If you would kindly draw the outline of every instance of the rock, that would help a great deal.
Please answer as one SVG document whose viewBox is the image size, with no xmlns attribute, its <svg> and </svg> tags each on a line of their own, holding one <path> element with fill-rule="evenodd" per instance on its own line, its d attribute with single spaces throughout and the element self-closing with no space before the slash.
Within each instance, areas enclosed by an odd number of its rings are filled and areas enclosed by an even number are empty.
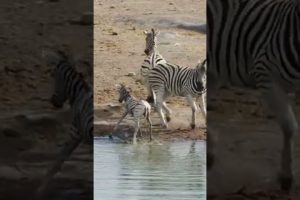
<svg viewBox="0 0 300 200">
<path fill-rule="evenodd" d="M 136 73 L 134 72 L 130 72 L 126 75 L 130 77 L 136 76 Z"/>
<path fill-rule="evenodd" d="M 112 35 L 118 35 L 118 33 L 116 32 L 112 32 Z"/>
</svg>

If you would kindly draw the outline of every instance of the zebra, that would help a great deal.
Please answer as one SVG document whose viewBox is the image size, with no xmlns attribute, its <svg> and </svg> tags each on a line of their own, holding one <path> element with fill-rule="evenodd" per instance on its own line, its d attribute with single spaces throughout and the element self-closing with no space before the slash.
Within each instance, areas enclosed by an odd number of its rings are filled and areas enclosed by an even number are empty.
<svg viewBox="0 0 300 200">
<path fill-rule="evenodd" d="M 293 92 L 299 89 L 300 83 L 300 0 L 267 0 L 263 1 L 259 0 L 209 0 L 207 14 L 207 46 L 208 72 L 207 70 L 209 96 L 213 95 L 221 85 L 227 84 L 244 88 L 253 88 L 259 91 L 263 100 L 268 104 L 271 110 L 274 110 L 283 133 L 283 147 L 281 157 L 281 168 L 279 173 L 278 180 L 282 190 L 289 191 L 293 184 L 293 136 L 298 130 L 298 124 L 294 112 L 288 99 L 288 92 Z M 208 142 L 208 164 L 210 168 L 213 164 L 217 137 L 209 129 Z"/>
<path fill-rule="evenodd" d="M 147 101 L 143 100 L 139 100 L 130 94 L 129 90 L 127 89 L 126 88 L 124 84 L 116 85 L 119 89 L 119 101 L 120 103 L 125 102 L 125 111 L 115 127 L 113 131 L 114 132 L 116 131 L 119 125 L 125 117 L 129 114 L 133 116 L 135 124 L 135 131 L 133 137 L 133 141 L 132 139 L 133 144 L 136 144 L 136 136 L 138 131 L 140 131 L 141 133 L 140 126 L 140 118 L 145 117 L 149 125 L 150 141 L 152 141 L 152 124 L 150 116 L 151 111 L 151 107 L 149 103 Z M 112 138 L 112 135 L 110 135 L 110 138 Z"/>
<path fill-rule="evenodd" d="M 88 142 L 91 146 L 93 139 L 93 95 L 91 87 L 86 83 L 81 74 L 76 71 L 70 63 L 65 58 L 56 63 L 58 63 L 52 73 L 54 80 L 54 92 L 51 98 L 51 103 L 54 107 L 61 108 L 64 104 L 67 99 L 71 107 L 73 118 L 72 127 L 70 131 L 70 138 L 64 146 L 57 160 L 52 167 L 47 173 L 36 193 L 37 197 L 41 197 L 44 193 L 49 183 L 55 174 L 59 171 L 65 160 L 69 158 L 72 153 L 78 146 L 82 141 Z"/>
<path fill-rule="evenodd" d="M 153 102 L 153 99 L 151 91 L 149 87 L 148 78 L 149 71 L 158 64 L 162 64 L 167 62 L 159 52 L 158 53 L 157 46 L 157 37 L 160 33 L 161 32 L 154 30 L 152 27 L 151 31 L 148 32 L 147 30 L 143 31 L 146 36 L 145 40 L 146 42 L 146 47 L 144 51 L 147 57 L 144 60 L 142 66 L 141 64 L 140 72 L 145 84 L 147 88 L 148 93 L 147 100 L 149 102 Z"/>
<path fill-rule="evenodd" d="M 199 64 L 194 68 L 185 67 L 168 63 L 159 64 L 149 72 L 149 83 L 153 96 L 155 104 L 155 107 L 159 114 L 162 122 L 162 126 L 167 128 L 168 125 L 163 114 L 162 107 L 164 106 L 166 107 L 165 99 L 170 96 L 182 96 L 186 97 L 187 101 L 192 109 L 192 117 L 191 128 L 194 129 L 195 127 L 195 111 L 198 109 L 195 103 L 194 96 L 197 99 L 206 92 L 206 88 L 205 84 L 206 80 L 206 59 L 200 64 Z M 201 109 L 201 110 L 204 117 L 206 117 L 206 108 Z M 167 111 L 167 116 L 169 115 L 168 110 Z M 203 96 L 203 101 L 206 100 Z"/>
</svg>

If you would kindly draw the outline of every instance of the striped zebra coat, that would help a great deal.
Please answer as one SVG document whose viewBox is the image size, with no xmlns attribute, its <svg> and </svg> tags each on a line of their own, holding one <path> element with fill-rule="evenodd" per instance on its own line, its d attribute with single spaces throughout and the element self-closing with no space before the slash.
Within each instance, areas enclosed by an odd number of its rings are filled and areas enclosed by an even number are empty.
<svg viewBox="0 0 300 200">
<path fill-rule="evenodd" d="M 150 104 L 146 101 L 137 99 L 133 96 L 132 96 L 128 90 L 125 86 L 126 85 L 120 84 L 122 85 L 118 85 L 119 93 L 119 101 L 120 103 L 124 102 L 125 106 L 125 111 L 120 119 L 114 129 L 115 132 L 124 118 L 129 114 L 134 117 L 135 127 L 135 131 L 133 137 L 133 144 L 136 144 L 136 140 L 137 132 L 140 131 L 141 133 L 140 119 L 144 118 L 147 120 L 149 127 L 150 142 L 152 139 L 152 123 L 150 118 L 151 108 Z M 112 135 L 109 137 L 112 138 Z"/>
<path fill-rule="evenodd" d="M 207 34 L 208 78 L 208 88 L 210 96 L 214 94 L 219 85 L 228 84 L 236 86 L 254 88 L 260 91 L 262 97 L 276 114 L 284 136 L 281 163 L 281 170 L 279 178 L 282 189 L 286 190 L 290 190 L 293 180 L 292 164 L 293 140 L 293 136 L 298 130 L 298 125 L 293 111 L 287 97 L 287 93 L 298 90 L 300 85 L 300 0 L 208 0 L 207 18 L 208 26 Z M 210 133 L 208 142 L 212 142 L 208 149 L 209 157 L 208 162 L 213 160 L 215 138 Z"/>
<path fill-rule="evenodd" d="M 158 53 L 157 46 L 157 36 L 159 35 L 159 31 L 155 31 L 152 27 L 151 31 L 144 31 L 144 33 L 146 36 L 145 40 L 146 42 L 146 46 L 144 51 L 147 57 L 144 60 L 142 65 L 141 66 L 140 72 L 143 79 L 145 85 L 146 85 L 148 93 L 147 101 L 152 102 L 152 95 L 151 91 L 149 87 L 149 80 L 148 82 L 149 77 L 149 73 L 152 68 L 159 64 L 163 64 L 167 62 L 159 52 Z"/>
<path fill-rule="evenodd" d="M 152 91 L 156 108 L 161 118 L 163 127 L 167 127 L 167 123 L 162 110 L 163 106 L 167 112 L 167 117 L 170 117 L 170 112 L 165 102 L 166 98 L 170 96 L 181 96 L 186 97 L 187 100 L 192 109 L 192 118 L 191 127 L 195 129 L 195 112 L 197 108 L 194 98 L 198 98 L 206 92 L 206 60 L 202 63 L 197 65 L 196 68 L 192 68 L 175 65 L 168 63 L 163 64 L 159 64 L 149 72 L 149 85 Z M 203 102 L 204 106 L 201 110 L 205 118 L 206 116 L 206 111 L 205 106 L 206 99 L 203 98 Z"/>
<path fill-rule="evenodd" d="M 82 141 L 85 141 L 92 145 L 93 139 L 93 95 L 91 87 L 85 82 L 81 74 L 77 72 L 69 62 L 62 60 L 55 67 L 53 72 L 54 82 L 54 93 L 51 98 L 51 102 L 53 106 L 60 108 L 64 105 L 65 101 L 68 100 L 71 107 L 73 116 L 73 120 L 72 127 L 69 134 L 71 136 L 64 146 L 57 160 L 52 167 L 48 172 L 37 191 L 36 196 L 40 199 L 44 194 L 46 189 L 53 176 L 59 171 L 65 160 L 69 158 L 72 153 L 78 146 Z"/>
</svg>

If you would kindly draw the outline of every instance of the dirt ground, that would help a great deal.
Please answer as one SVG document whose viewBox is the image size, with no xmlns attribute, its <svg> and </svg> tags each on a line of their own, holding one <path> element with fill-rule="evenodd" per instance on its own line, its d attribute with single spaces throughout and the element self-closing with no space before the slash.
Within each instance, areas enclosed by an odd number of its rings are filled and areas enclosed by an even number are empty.
<svg viewBox="0 0 300 200">
<path fill-rule="evenodd" d="M 118 106 L 116 84 L 123 83 L 131 88 L 135 96 L 142 99 L 146 98 L 146 87 L 140 83 L 139 69 L 145 58 L 144 50 L 145 48 L 145 39 L 144 30 L 158 29 L 160 32 L 158 39 L 159 43 L 158 50 L 169 62 L 186 66 L 195 67 L 198 61 L 205 59 L 206 49 L 206 36 L 195 31 L 179 28 L 173 24 L 184 22 L 195 24 L 205 23 L 206 17 L 206 0 L 190 0 L 182 1 L 178 0 L 166 1 L 149 1 L 143 0 L 139 1 L 131 0 L 126 1 L 110 0 L 95 0 L 95 19 L 94 34 L 95 41 L 94 52 L 94 79 L 95 131 L 95 135 L 107 135 L 112 129 L 120 117 L 122 113 Z M 187 104 L 183 98 L 170 98 L 168 104 L 174 113 L 170 126 L 167 130 L 158 128 L 159 120 L 157 114 L 152 115 L 155 124 L 154 137 L 159 140 L 171 140 L 175 138 L 205 139 L 205 122 L 200 112 L 197 115 L 197 127 L 195 131 L 191 131 L 189 127 L 191 116 L 191 109 Z M 131 72 L 135 73 L 135 76 L 130 76 Z M 125 124 L 131 123 L 129 119 Z"/>
<path fill-rule="evenodd" d="M 71 121 L 71 115 L 67 107 L 61 111 L 54 110 L 49 101 L 52 92 L 53 82 L 50 73 L 52 69 L 45 65 L 43 56 L 44 49 L 59 49 L 69 51 L 68 53 L 73 54 L 78 64 L 77 69 L 83 73 L 87 78 L 91 75 L 92 35 L 92 23 L 88 26 L 82 20 L 83 15 L 87 16 L 85 12 L 91 10 L 91 5 L 79 0 L 74 1 L 68 0 L 56 1 L 40 0 L 31 0 L 25 1 L 15 0 L 3 2 L 0 11 L 1 32 L 0 37 L 0 89 L 1 93 L 0 102 L 1 115 L 0 122 L 0 199 L 33 199 L 33 194 L 39 185 L 46 172 L 55 160 L 63 144 L 67 140 Z M 75 199 L 89 199 L 92 195 L 92 158 L 91 149 L 86 145 L 81 145 L 50 184 L 50 192 L 49 199 L 65 199 L 65 195 L 69 195 Z"/>
</svg>

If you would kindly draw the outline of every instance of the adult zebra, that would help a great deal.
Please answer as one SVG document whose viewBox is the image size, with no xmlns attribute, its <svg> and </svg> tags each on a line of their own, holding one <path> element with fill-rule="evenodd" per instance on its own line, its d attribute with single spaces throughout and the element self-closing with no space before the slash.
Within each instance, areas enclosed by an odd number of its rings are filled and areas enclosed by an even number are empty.
<svg viewBox="0 0 300 200">
<path fill-rule="evenodd" d="M 37 197 L 40 198 L 44 193 L 47 186 L 51 180 L 54 175 L 59 171 L 65 160 L 67 160 L 72 153 L 78 146 L 82 141 L 89 142 L 87 143 L 92 144 L 93 140 L 93 95 L 91 87 L 86 83 L 81 74 L 77 72 L 69 61 L 67 57 L 61 52 L 55 55 L 50 53 L 47 58 L 48 64 L 51 66 L 56 65 L 53 71 L 54 85 L 54 92 L 51 98 L 51 102 L 54 107 L 61 108 L 64 104 L 67 99 L 71 107 L 73 116 L 73 120 L 72 127 L 70 131 L 70 138 L 63 147 L 61 152 L 57 160 L 52 167 L 47 173 L 36 193 Z"/>
<path fill-rule="evenodd" d="M 144 31 L 145 36 L 146 34 L 145 43 L 146 41 L 145 47 L 146 45 L 144 52 L 146 55 L 147 56 L 144 60 L 140 70 L 141 75 L 147 88 L 148 94 L 147 100 L 148 102 L 152 102 L 153 100 L 152 94 L 150 89 L 149 86 L 148 78 L 149 72 L 152 68 L 159 64 L 163 64 L 167 62 L 159 52 L 157 49 L 157 36 L 158 36 L 160 32 L 155 30 L 152 27 L 151 31 Z"/>
<path fill-rule="evenodd" d="M 300 83 L 300 0 L 208 0 L 208 9 L 207 13 L 208 27 L 207 33 L 208 77 L 208 86 L 209 96 L 213 95 L 220 84 L 229 83 L 235 86 L 255 88 L 260 91 L 262 97 L 276 114 L 284 136 L 281 163 L 281 170 L 279 176 L 279 181 L 283 190 L 290 190 L 293 182 L 292 162 L 293 142 L 293 136 L 298 130 L 298 125 L 293 111 L 287 97 L 289 91 L 299 89 Z M 212 137 L 212 133 L 209 129 L 208 146 L 208 161 L 213 161 L 215 138 Z"/>
<path fill-rule="evenodd" d="M 192 109 L 192 115 L 191 128 L 195 129 L 195 112 L 197 109 L 194 98 L 198 99 L 202 95 L 206 92 L 206 59 L 200 65 L 200 63 L 194 68 L 185 67 L 172 64 L 169 63 L 159 64 L 150 71 L 149 76 L 149 86 L 153 94 L 154 101 L 156 109 L 160 116 L 163 126 L 166 127 L 168 126 L 166 121 L 162 109 L 164 105 L 167 108 L 165 101 L 167 97 L 172 96 L 181 96 L 186 97 L 187 100 Z M 200 105 L 200 108 L 205 118 L 206 114 L 205 103 L 206 99 L 203 97 L 203 109 Z M 167 117 L 170 114 L 167 109 Z"/>
</svg>

